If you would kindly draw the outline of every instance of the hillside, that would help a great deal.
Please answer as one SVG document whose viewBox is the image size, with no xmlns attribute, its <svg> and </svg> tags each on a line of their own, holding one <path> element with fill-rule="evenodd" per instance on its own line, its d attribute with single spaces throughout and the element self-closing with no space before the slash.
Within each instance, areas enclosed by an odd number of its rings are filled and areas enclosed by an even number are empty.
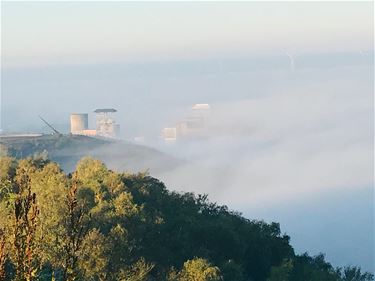
<svg viewBox="0 0 375 281">
<path fill-rule="evenodd" d="M 323 255 L 312 257 L 307 254 L 297 255 L 290 243 L 290 236 L 281 232 L 279 224 L 247 219 L 237 212 L 209 201 L 207 196 L 190 193 L 178 193 L 169 191 L 163 183 L 145 173 L 119 173 L 111 171 L 100 161 L 90 158 L 81 159 L 73 173 L 65 174 L 58 165 L 44 158 L 30 158 L 17 161 L 3 156 L 0 160 L 0 280 L 53 280 L 66 281 L 77 280 L 180 281 L 368 281 L 374 279 L 371 274 L 361 272 L 358 267 L 335 268 L 325 260 Z"/>
<path fill-rule="evenodd" d="M 109 168 L 118 170 L 141 171 L 148 170 L 153 173 L 159 173 L 170 169 L 181 163 L 181 161 L 157 150 L 145 146 L 133 144 L 124 141 L 101 139 L 77 135 L 43 135 L 43 136 L 32 138 L 16 138 L 14 139 L 0 138 L 0 143 L 4 146 L 7 151 L 8 155 L 17 158 L 22 158 L 39 154 L 44 154 L 47 152 L 49 159 L 56 162 L 61 166 L 63 170 L 68 172 L 73 171 L 78 160 L 85 156 L 91 156 L 104 162 Z"/>
</svg>

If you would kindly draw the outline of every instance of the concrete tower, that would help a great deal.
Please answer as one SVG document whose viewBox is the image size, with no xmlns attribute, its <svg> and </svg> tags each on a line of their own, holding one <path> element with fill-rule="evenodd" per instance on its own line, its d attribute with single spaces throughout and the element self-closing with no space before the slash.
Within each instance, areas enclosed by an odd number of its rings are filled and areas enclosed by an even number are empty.
<svg viewBox="0 0 375 281">
<path fill-rule="evenodd" d="M 71 131 L 72 134 L 83 134 L 83 131 L 88 129 L 88 114 L 86 113 L 83 113 L 79 114 L 72 114 L 70 115 Z"/>
</svg>

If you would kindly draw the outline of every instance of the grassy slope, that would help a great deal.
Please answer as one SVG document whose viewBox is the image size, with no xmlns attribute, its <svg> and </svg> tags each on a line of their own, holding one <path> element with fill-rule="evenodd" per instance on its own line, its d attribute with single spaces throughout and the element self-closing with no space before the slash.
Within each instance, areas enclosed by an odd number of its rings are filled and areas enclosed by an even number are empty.
<svg viewBox="0 0 375 281">
<path fill-rule="evenodd" d="M 180 161 L 157 150 L 147 147 L 133 144 L 123 141 L 113 141 L 82 136 L 62 135 L 64 136 L 46 135 L 41 137 L 24 139 L 4 139 L 0 142 L 5 145 L 8 150 L 9 155 L 17 158 L 21 158 L 30 156 L 47 151 L 50 159 L 57 162 L 67 172 L 73 171 L 78 160 L 85 156 L 91 156 L 99 159 L 106 163 L 109 168 L 117 170 L 142 171 L 149 169 L 151 173 L 156 173 L 173 168 L 180 163 Z"/>
</svg>

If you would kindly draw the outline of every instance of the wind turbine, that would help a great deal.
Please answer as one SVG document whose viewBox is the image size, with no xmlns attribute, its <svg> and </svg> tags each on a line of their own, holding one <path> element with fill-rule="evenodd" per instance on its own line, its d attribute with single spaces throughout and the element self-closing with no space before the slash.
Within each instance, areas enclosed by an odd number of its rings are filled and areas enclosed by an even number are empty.
<svg viewBox="0 0 375 281">
<path fill-rule="evenodd" d="M 295 70 L 295 57 L 289 53 L 287 51 L 286 55 L 289 59 L 290 63 L 290 69 L 293 73 Z"/>
</svg>

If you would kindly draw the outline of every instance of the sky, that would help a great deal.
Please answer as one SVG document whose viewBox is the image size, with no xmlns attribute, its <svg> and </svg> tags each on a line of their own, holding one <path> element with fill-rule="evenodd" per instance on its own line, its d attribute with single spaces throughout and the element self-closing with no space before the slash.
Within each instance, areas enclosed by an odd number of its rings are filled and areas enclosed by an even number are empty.
<svg viewBox="0 0 375 281">
<path fill-rule="evenodd" d="M 372 49 L 372 32 L 373 3 L 369 2 L 210 2 L 57 2 L 50 1 L 34 2 L 22 2 L 2 1 L 2 54 L 4 67 L 31 66 L 58 64 L 105 63 L 158 61 L 227 56 L 282 53 L 337 52 L 353 52 L 368 51 Z"/>
<path fill-rule="evenodd" d="M 207 193 L 211 199 L 243 213 L 247 217 L 280 222 L 282 230 L 288 233 L 297 252 L 326 253 L 328 261 L 338 266 L 353 264 L 374 272 L 374 194 L 373 187 L 374 79 L 373 34 L 374 8 L 371 2 L 53 2 L 2 2 L 1 21 L 2 57 L 1 106 L 2 128 L 9 132 L 50 132 L 38 119 L 39 114 L 63 132 L 69 131 L 69 113 L 87 111 L 90 115 L 90 127 L 94 126 L 93 109 L 112 106 L 118 110 L 116 117 L 121 126 L 122 137 L 129 141 L 138 136 L 146 136 L 146 144 L 185 160 L 186 164 L 167 172 L 153 175 L 163 180 L 169 189 Z M 212 110 L 207 124 L 208 138 L 170 146 L 156 141 L 163 127 L 170 126 L 189 115 L 191 104 L 209 103 Z M 294 58 L 293 67 L 288 54 Z"/>
</svg>

